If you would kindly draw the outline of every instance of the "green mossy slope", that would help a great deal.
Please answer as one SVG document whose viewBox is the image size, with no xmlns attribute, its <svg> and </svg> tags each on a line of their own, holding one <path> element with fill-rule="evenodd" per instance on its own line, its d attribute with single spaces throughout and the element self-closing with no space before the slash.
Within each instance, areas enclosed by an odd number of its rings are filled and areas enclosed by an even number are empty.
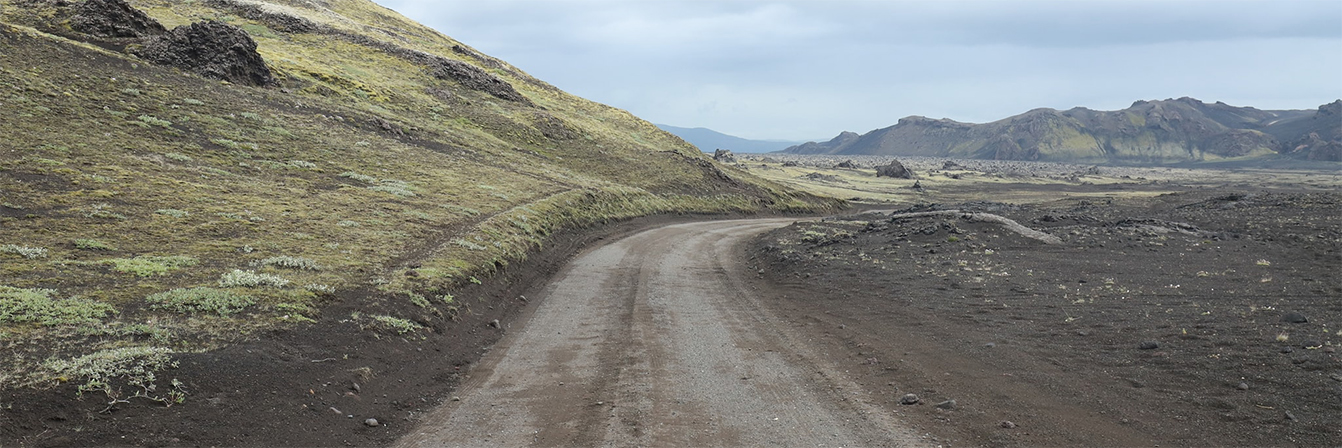
<svg viewBox="0 0 1342 448">
<path fill-rule="evenodd" d="M 95 390 L 98 376 L 87 372 L 71 377 L 68 364 L 98 353 L 141 366 L 163 366 L 162 352 L 207 350 L 272 329 L 343 317 L 323 314 L 324 306 L 347 290 L 373 291 L 362 310 L 369 330 L 399 333 L 410 327 L 374 323 L 451 318 L 454 286 L 479 280 L 545 244 L 552 232 L 613 220 L 660 213 L 741 213 L 830 209 L 839 203 L 798 193 L 713 162 L 679 139 L 625 112 L 570 95 L 369 1 L 191 1 L 130 1 L 169 29 L 210 19 L 232 24 L 250 33 L 279 84 L 268 88 L 239 86 L 151 64 L 118 50 L 138 44 L 85 39 L 70 27 L 69 12 L 46 1 L 0 0 L 0 305 L 0 388 L 84 380 Z M 426 311 L 415 316 L 395 315 L 408 304 Z"/>
</svg>

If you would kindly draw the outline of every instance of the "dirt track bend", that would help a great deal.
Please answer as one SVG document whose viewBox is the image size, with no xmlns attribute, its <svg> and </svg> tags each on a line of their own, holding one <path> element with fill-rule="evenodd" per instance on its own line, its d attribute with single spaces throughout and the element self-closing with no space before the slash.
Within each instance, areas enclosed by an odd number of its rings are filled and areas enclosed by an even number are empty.
<svg viewBox="0 0 1342 448">
<path fill-rule="evenodd" d="M 810 351 L 804 341 L 758 305 L 756 295 L 744 281 L 750 273 L 739 258 L 738 245 L 751 236 L 793 222 L 788 218 L 679 224 L 651 229 L 594 249 L 575 259 L 546 289 L 546 297 L 531 316 L 488 354 L 459 392 L 460 401 L 449 402 L 432 412 L 398 446 L 907 446 L 916 443 L 912 433 L 861 394 L 856 386 Z"/>
</svg>

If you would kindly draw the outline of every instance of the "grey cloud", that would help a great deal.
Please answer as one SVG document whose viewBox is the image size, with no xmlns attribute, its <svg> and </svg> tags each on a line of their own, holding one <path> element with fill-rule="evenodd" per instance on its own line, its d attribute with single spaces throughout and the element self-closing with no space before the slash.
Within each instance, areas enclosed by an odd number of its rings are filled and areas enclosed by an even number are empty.
<svg viewBox="0 0 1342 448">
<path fill-rule="evenodd" d="M 1264 108 L 1307 108 L 1342 97 L 1342 85 L 1335 80 L 1342 67 L 1342 2 L 1330 1 L 686 1 L 549 0 L 438 1 L 384 0 L 383 4 L 571 92 L 629 110 L 649 120 L 680 126 L 703 126 L 749 138 L 827 138 L 841 130 L 864 131 L 893 124 L 899 117 L 916 114 L 970 121 L 991 121 L 1036 107 L 1118 109 L 1136 100 L 1186 96 Z"/>
</svg>

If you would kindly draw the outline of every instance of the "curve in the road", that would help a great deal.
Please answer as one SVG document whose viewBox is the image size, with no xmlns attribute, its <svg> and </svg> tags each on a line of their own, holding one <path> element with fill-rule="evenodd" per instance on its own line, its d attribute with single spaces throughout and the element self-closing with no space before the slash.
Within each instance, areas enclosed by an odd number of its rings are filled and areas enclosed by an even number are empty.
<svg viewBox="0 0 1342 448">
<path fill-rule="evenodd" d="M 459 446 L 903 446 L 915 443 L 910 431 L 858 393 L 860 389 L 818 359 L 802 340 L 757 304 L 759 299 L 745 281 L 738 248 L 746 238 L 793 222 L 784 218 L 678 224 L 647 230 L 590 251 L 575 259 L 546 290 L 546 297 L 522 327 L 495 347 L 460 390 L 460 401 L 445 403 L 399 443 L 400 447 Z"/>
</svg>

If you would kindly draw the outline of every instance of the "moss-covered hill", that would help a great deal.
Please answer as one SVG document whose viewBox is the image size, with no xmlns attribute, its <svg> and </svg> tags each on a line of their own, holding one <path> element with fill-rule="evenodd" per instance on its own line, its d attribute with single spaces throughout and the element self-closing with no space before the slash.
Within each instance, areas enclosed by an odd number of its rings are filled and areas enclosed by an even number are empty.
<svg viewBox="0 0 1342 448">
<path fill-rule="evenodd" d="M 836 203 L 793 192 L 712 162 L 688 144 L 623 111 L 578 98 L 369 1 L 131 0 L 128 5 L 147 14 L 148 22 L 118 1 L 0 0 L 0 359 L 0 389 L 78 384 L 89 390 L 170 400 L 181 398 L 173 387 L 139 388 L 147 373 L 171 363 L 172 354 L 207 351 L 280 328 L 301 328 L 319 320 L 339 320 L 358 330 L 401 336 L 452 320 L 465 298 L 453 295 L 458 288 L 487 281 L 493 271 L 524 258 L 558 230 L 649 214 L 802 211 L 830 208 Z M 229 65 L 247 59 L 247 40 L 225 33 L 235 27 L 251 36 L 264 66 Z M 203 56 L 173 45 L 203 41 Z M 339 296 L 347 299 L 340 314 L 329 309 Z"/>
<path fill-rule="evenodd" d="M 1235 161 L 1277 158 L 1298 159 L 1310 162 L 1342 162 L 1342 120 L 1337 119 L 1342 100 L 1326 104 L 1315 110 L 1264 111 L 1250 107 L 1237 107 L 1218 102 L 1211 104 L 1187 97 L 1158 101 L 1139 101 L 1124 110 L 1102 112 L 1079 107 L 1064 111 L 1042 108 L 990 123 L 976 124 L 916 116 L 903 118 L 896 125 L 860 135 L 846 133 L 824 144 L 812 142 L 788 148 L 784 152 L 800 154 L 894 155 L 1091 163 L 1156 164 L 1186 162 Z"/>
</svg>

